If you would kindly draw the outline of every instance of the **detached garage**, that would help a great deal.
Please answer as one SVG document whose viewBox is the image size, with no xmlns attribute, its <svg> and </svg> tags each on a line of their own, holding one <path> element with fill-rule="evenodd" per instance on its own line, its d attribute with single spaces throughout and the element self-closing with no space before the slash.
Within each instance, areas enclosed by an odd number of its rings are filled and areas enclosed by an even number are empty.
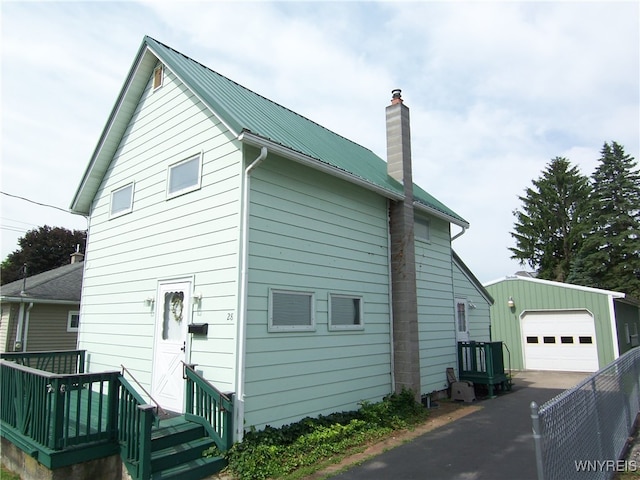
<svg viewBox="0 0 640 480">
<path fill-rule="evenodd" d="M 492 340 L 502 340 L 510 352 L 510 358 L 505 358 L 506 365 L 510 361 L 512 370 L 547 370 L 593 372 L 607 365 L 621 354 L 638 345 L 638 332 L 640 328 L 640 302 L 621 293 L 538 279 L 523 275 L 515 275 L 483 285 L 495 300 L 491 310 L 491 326 Z"/>
</svg>

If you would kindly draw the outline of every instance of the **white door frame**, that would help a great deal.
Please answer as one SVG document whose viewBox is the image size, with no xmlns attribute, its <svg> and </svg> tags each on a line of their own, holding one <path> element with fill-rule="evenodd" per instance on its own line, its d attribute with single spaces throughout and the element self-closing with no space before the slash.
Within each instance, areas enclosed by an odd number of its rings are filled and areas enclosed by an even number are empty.
<svg viewBox="0 0 640 480">
<path fill-rule="evenodd" d="M 193 278 L 183 278 L 173 280 L 159 281 L 158 286 L 155 317 L 151 393 L 154 399 L 166 410 L 182 413 L 184 408 L 184 392 L 183 363 L 188 363 L 189 354 L 188 325 L 191 321 L 191 299 L 193 288 Z"/>
<path fill-rule="evenodd" d="M 469 331 L 468 300 L 464 298 L 456 297 L 454 301 L 455 333 L 456 331 L 456 343 L 462 341 L 467 343 L 470 339 Z M 460 312 L 458 308 L 460 304 L 464 304 L 463 314 L 465 318 L 461 320 L 464 322 L 464 327 L 461 331 L 461 323 Z"/>
</svg>

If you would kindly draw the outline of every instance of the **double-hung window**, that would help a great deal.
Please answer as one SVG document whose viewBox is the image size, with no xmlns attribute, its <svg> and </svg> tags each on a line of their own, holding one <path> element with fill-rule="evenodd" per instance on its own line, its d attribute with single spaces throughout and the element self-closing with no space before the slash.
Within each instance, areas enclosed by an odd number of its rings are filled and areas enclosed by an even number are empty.
<svg viewBox="0 0 640 480">
<path fill-rule="evenodd" d="M 199 189 L 201 184 L 201 177 L 202 155 L 199 154 L 169 166 L 168 170 L 167 189 L 167 197 L 170 198 L 192 191 Z"/>
<path fill-rule="evenodd" d="M 126 185 L 111 192 L 110 211 L 110 216 L 111 218 L 126 214 L 132 211 L 133 203 L 133 198 L 134 184 L 132 183 Z"/>
<path fill-rule="evenodd" d="M 270 290 L 269 313 L 269 322 L 268 327 L 269 331 L 311 331 L 315 330 L 315 324 L 314 305 L 315 301 L 314 294 L 310 292 L 275 290 Z"/>
<path fill-rule="evenodd" d="M 67 332 L 75 332 L 79 331 L 80 316 L 78 311 L 70 311 L 68 314 Z"/>
<path fill-rule="evenodd" d="M 329 330 L 361 330 L 364 328 L 363 321 L 363 311 L 362 298 L 357 296 L 342 295 L 336 294 L 329 294 Z"/>
</svg>

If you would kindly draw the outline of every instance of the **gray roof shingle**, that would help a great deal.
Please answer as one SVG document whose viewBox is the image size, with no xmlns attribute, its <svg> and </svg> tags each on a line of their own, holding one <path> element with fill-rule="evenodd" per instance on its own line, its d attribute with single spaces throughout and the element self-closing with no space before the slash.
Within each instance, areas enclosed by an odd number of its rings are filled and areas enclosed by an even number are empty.
<svg viewBox="0 0 640 480">
<path fill-rule="evenodd" d="M 80 302 L 84 262 L 78 262 L 66 265 L 41 273 L 26 278 L 26 285 L 22 279 L 0 286 L 0 299 L 3 301 L 11 301 L 21 298 L 30 300 L 51 301 L 59 301 Z M 21 293 L 24 286 L 24 294 Z"/>
</svg>

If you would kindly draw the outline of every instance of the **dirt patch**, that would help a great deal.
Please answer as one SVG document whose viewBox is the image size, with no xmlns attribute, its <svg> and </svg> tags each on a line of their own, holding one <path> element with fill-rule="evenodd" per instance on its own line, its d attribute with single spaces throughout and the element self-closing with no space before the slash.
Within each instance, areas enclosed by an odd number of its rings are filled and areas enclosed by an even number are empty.
<svg viewBox="0 0 640 480">
<path fill-rule="evenodd" d="M 482 407 L 475 404 L 465 404 L 446 401 L 440 403 L 438 408 L 432 409 L 428 418 L 424 423 L 414 429 L 396 432 L 393 436 L 369 446 L 363 452 L 352 455 L 335 464 L 306 477 L 311 480 L 320 480 L 349 466 L 360 463 L 385 451 L 394 448 L 411 440 L 481 409 Z"/>
</svg>

